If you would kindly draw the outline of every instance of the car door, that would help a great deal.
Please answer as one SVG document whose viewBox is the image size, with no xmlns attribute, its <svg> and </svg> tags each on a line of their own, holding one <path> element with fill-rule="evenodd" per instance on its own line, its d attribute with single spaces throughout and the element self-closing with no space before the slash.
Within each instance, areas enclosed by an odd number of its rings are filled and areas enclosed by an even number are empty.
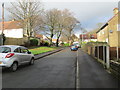
<svg viewBox="0 0 120 90">
<path fill-rule="evenodd" d="M 15 49 L 14 52 L 16 56 L 16 59 L 20 62 L 18 63 L 22 63 L 22 54 L 19 47 Z"/>
<path fill-rule="evenodd" d="M 23 47 L 22 46 L 21 51 L 22 57 L 21 55 L 23 63 L 26 62 L 30 61 L 31 57 L 28 53 L 28 49 Z"/>
</svg>

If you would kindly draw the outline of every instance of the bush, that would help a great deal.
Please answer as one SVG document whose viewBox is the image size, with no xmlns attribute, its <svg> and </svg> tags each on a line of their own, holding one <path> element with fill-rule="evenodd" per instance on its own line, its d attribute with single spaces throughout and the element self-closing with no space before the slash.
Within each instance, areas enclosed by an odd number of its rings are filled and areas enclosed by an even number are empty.
<svg viewBox="0 0 120 90">
<path fill-rule="evenodd" d="M 40 44 L 40 46 L 49 46 L 50 45 L 49 42 L 45 41 L 41 41 Z"/>
<path fill-rule="evenodd" d="M 50 43 L 46 42 L 45 41 L 44 46 L 49 46 L 49 44 Z"/>
<path fill-rule="evenodd" d="M 38 39 L 30 39 L 30 45 L 33 46 L 37 46 L 38 44 Z"/>
</svg>

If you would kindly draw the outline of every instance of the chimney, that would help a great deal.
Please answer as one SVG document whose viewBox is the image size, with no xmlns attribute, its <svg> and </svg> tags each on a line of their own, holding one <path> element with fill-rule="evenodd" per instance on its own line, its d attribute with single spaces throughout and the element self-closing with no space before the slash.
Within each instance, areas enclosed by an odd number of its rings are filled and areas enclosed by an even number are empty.
<svg viewBox="0 0 120 90">
<path fill-rule="evenodd" d="M 118 8 L 114 8 L 113 11 L 113 12 L 115 16 L 118 12 Z"/>
</svg>

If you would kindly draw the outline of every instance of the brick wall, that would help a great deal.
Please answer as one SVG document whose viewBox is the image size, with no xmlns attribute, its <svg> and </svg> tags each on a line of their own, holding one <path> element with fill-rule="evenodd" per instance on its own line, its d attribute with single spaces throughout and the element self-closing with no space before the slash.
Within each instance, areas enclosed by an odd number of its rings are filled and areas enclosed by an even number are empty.
<svg viewBox="0 0 120 90">
<path fill-rule="evenodd" d="M 5 45 L 24 45 L 25 42 L 27 42 L 27 38 L 6 38 Z"/>
</svg>

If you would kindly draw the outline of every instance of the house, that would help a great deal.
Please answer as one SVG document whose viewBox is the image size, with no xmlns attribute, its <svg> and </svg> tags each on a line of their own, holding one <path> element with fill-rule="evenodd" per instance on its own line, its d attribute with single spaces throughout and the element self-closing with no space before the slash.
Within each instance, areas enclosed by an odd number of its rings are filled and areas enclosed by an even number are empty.
<svg viewBox="0 0 120 90">
<path fill-rule="evenodd" d="M 4 33 L 6 37 L 15 38 L 23 38 L 23 30 L 20 26 L 20 23 L 17 21 L 6 21 L 8 22 L 4 22 L 4 30 L 3 34 Z M 2 24 L 0 24 L 0 33 L 2 33 L 2 28 Z M 1 21 L 0 23 L 2 23 Z"/>
<path fill-rule="evenodd" d="M 97 34 L 80 34 L 80 40 L 83 41 L 88 42 L 93 41 L 97 41 Z"/>
<path fill-rule="evenodd" d="M 35 37 L 41 40 L 43 40 L 43 35 L 41 34 L 35 34 Z"/>
<path fill-rule="evenodd" d="M 97 38 L 98 36 L 97 41 L 102 42 L 107 42 L 110 47 L 120 47 L 120 18 L 119 20 L 120 15 L 119 14 L 120 12 L 118 12 L 118 8 L 116 8 L 112 11 L 114 12 L 114 16 L 105 24 L 97 31 Z"/>
<path fill-rule="evenodd" d="M 21 26 L 19 21 L 7 21 L 5 22 L 4 23 L 4 29 L 3 33 L 5 34 L 6 38 L 5 45 L 23 45 L 26 41 L 27 43 L 27 37 L 23 37 L 27 35 L 25 34 L 23 28 Z M 2 22 L 0 22 L 0 35 L 2 32 Z"/>
</svg>

